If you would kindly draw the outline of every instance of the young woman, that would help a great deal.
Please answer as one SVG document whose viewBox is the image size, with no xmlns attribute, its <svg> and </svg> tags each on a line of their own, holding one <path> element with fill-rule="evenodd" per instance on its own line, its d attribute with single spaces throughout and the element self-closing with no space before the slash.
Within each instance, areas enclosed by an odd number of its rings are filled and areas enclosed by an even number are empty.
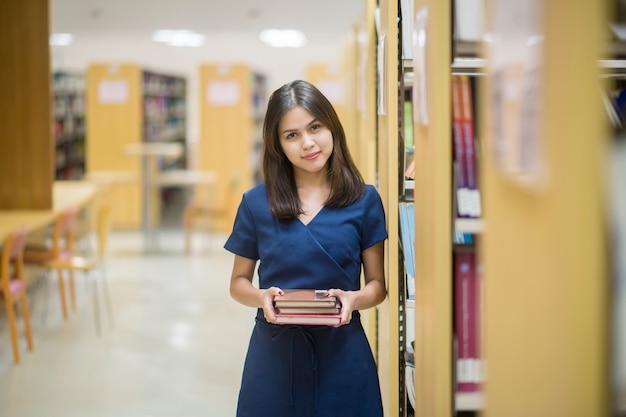
<svg viewBox="0 0 626 417">
<path fill-rule="evenodd" d="M 298 80 L 282 86 L 270 96 L 263 129 L 263 173 L 265 182 L 244 193 L 231 234 L 224 247 L 235 254 L 230 286 L 231 296 L 240 303 L 258 309 L 244 368 L 237 413 L 237 417 L 281 417 L 336 416 L 383 417 L 377 369 L 360 320 L 359 310 L 370 308 L 382 302 L 386 296 L 384 269 L 384 242 L 387 237 L 385 216 L 380 196 L 373 186 L 365 184 L 349 153 L 343 128 L 332 105 L 320 91 L 309 83 Z M 340 326 L 277 325 L 273 298 L 282 294 L 284 289 L 324 289 L 327 295 L 337 297 L 343 306 Z M 252 284 L 257 261 L 259 289 Z M 361 270 L 365 281 L 361 287 Z"/>
</svg>

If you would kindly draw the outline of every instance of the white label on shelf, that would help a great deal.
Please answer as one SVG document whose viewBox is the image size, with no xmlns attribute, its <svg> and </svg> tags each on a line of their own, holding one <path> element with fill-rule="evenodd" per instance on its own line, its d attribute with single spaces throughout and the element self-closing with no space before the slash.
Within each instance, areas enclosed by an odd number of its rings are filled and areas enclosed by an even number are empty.
<svg viewBox="0 0 626 417">
<path fill-rule="evenodd" d="M 239 102 L 241 93 L 239 84 L 235 81 L 212 81 L 207 87 L 207 101 L 209 105 L 218 106 L 235 106 Z"/>
<path fill-rule="evenodd" d="M 480 194 L 479 190 L 473 189 L 461 188 L 457 190 L 457 197 L 458 213 L 460 216 L 479 217 L 481 216 L 481 209 Z"/>
<path fill-rule="evenodd" d="M 98 99 L 101 104 L 122 104 L 127 101 L 129 94 L 129 89 L 128 82 L 124 80 L 103 79 L 98 86 Z"/>
</svg>

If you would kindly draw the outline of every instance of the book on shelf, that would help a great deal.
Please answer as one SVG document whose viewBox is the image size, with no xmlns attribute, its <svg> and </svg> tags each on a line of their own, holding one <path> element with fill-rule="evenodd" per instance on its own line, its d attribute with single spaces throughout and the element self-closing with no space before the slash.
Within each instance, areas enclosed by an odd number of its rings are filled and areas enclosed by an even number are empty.
<svg viewBox="0 0 626 417">
<path fill-rule="evenodd" d="M 453 294 L 454 316 L 454 325 L 457 344 L 456 353 L 456 386 L 458 392 L 475 392 L 480 390 L 480 383 L 482 379 L 481 330 L 481 323 L 480 292 L 475 251 L 456 251 L 454 255 L 454 289 Z"/>
<path fill-rule="evenodd" d="M 341 324 L 341 314 L 284 314 L 276 313 L 276 324 L 312 325 L 326 325 L 331 326 Z"/>
<path fill-rule="evenodd" d="M 478 189 L 475 129 L 474 124 L 475 119 L 472 102 L 472 87 L 470 78 L 466 75 L 452 75 L 451 87 L 452 97 L 452 129 L 454 156 L 454 160 L 457 169 L 456 176 L 457 183 L 456 192 L 456 204 L 458 215 L 462 217 L 480 217 L 481 213 L 480 195 Z"/>
<path fill-rule="evenodd" d="M 465 151 L 463 132 L 463 118 L 461 108 L 460 79 L 458 75 L 452 75 L 451 85 L 452 101 L 451 99 L 452 109 L 452 131 L 453 141 L 454 159 L 457 165 L 458 170 L 457 177 L 457 189 L 467 188 L 467 173 Z"/>
<path fill-rule="evenodd" d="M 405 265 L 406 277 L 407 299 L 415 299 L 415 211 L 414 202 L 399 202 L 400 235 Z"/>
<path fill-rule="evenodd" d="M 336 297 L 326 295 L 326 290 L 310 289 L 287 289 L 283 291 L 283 295 L 278 295 L 274 297 L 274 306 L 279 308 L 284 307 L 319 307 L 323 306 L 336 307 L 340 304 Z"/>
</svg>

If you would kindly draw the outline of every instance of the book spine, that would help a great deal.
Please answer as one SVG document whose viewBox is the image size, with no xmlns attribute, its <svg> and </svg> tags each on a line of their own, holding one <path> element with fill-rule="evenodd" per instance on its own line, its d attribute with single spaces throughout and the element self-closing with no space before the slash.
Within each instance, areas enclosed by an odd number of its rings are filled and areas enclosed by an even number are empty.
<svg viewBox="0 0 626 417">
<path fill-rule="evenodd" d="M 470 189 L 477 189 L 476 160 L 475 152 L 474 127 L 474 118 L 472 106 L 471 86 L 470 81 L 468 76 L 459 76 L 460 84 L 460 93 L 462 128 L 462 134 L 463 138 L 465 163 L 467 186 Z"/>
<path fill-rule="evenodd" d="M 476 295 L 474 253 L 470 252 L 461 251 L 454 253 L 454 307 L 455 327 L 458 345 L 456 362 L 457 366 L 457 392 L 473 392 L 478 390 L 477 378 L 478 368 L 476 305 Z"/>
<path fill-rule="evenodd" d="M 466 188 L 468 183 L 467 178 L 467 174 L 465 150 L 463 138 L 463 120 L 461 106 L 460 78 L 456 75 L 452 75 L 451 85 L 452 99 L 452 122 L 454 147 L 454 155 L 458 170 L 457 181 L 457 188 Z"/>
</svg>

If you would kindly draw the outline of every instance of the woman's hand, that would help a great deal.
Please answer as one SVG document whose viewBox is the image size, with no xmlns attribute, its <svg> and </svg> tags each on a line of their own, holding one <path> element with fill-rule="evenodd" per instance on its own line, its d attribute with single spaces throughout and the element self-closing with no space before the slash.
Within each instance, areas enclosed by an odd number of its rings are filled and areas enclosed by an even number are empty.
<svg viewBox="0 0 626 417">
<path fill-rule="evenodd" d="M 283 291 L 277 287 L 271 287 L 265 290 L 261 290 L 262 298 L 262 307 L 264 312 L 264 316 L 267 322 L 272 323 L 276 323 L 276 314 L 273 303 L 275 295 L 283 295 Z"/>
<path fill-rule="evenodd" d="M 350 323 L 352 317 L 352 313 L 354 309 L 354 301 L 356 296 L 356 292 L 352 291 L 345 291 L 338 289 L 329 289 L 327 292 L 328 296 L 334 296 L 340 301 L 341 305 L 341 322 L 338 326 L 344 325 Z"/>
</svg>

